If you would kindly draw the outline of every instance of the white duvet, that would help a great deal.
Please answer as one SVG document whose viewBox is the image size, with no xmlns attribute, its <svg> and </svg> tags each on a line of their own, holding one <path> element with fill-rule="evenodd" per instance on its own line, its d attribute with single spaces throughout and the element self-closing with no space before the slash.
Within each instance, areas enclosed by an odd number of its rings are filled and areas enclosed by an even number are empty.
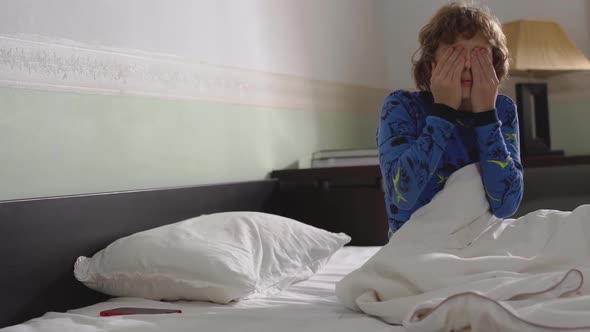
<svg viewBox="0 0 590 332">
<path fill-rule="evenodd" d="M 340 301 L 351 308 L 379 318 L 391 324 L 402 324 L 410 331 L 516 331 L 590 331 L 590 293 L 583 281 L 585 276 L 590 276 L 590 205 L 583 205 L 571 212 L 539 210 L 517 219 L 499 219 L 490 214 L 477 163 L 456 171 L 449 179 L 444 189 L 427 205 L 416 211 L 410 220 L 391 238 L 390 242 L 360 268 L 354 271 L 337 284 L 336 292 Z"/>
</svg>

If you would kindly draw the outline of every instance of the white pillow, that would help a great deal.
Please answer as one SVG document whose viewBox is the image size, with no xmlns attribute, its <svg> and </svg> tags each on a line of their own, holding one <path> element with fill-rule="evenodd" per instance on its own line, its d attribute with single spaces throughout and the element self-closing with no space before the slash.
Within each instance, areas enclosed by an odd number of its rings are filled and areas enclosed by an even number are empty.
<svg viewBox="0 0 590 332">
<path fill-rule="evenodd" d="M 180 222 L 141 232 L 117 240 L 90 258 L 80 256 L 75 263 L 74 272 L 76 278 L 90 288 L 114 296 L 138 297 L 156 300 L 202 300 L 225 304 L 231 301 L 274 294 L 296 282 L 307 279 L 326 263 L 332 255 L 350 240 L 349 235 L 332 233 L 284 217 L 256 212 L 228 212 L 201 216 Z"/>
</svg>

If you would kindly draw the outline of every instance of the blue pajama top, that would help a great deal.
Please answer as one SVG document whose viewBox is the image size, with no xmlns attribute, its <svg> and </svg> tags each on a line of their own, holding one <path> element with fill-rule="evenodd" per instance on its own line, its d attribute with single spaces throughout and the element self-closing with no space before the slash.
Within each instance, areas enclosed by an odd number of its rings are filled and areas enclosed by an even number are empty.
<svg viewBox="0 0 590 332">
<path fill-rule="evenodd" d="M 460 168 L 472 163 L 480 162 L 483 183 L 492 214 L 500 218 L 508 218 L 516 212 L 523 195 L 523 169 L 520 161 L 518 122 L 515 103 L 508 97 L 503 95 L 497 96 L 495 109 L 480 113 L 462 112 L 441 104 L 435 104 L 431 93 L 426 91 L 414 92 L 399 90 L 390 94 L 383 103 L 377 137 L 381 172 L 385 183 L 385 198 L 389 227 L 389 237 L 409 219 L 413 212 L 431 201 L 434 196 L 443 188 L 445 182 L 451 174 Z"/>
</svg>

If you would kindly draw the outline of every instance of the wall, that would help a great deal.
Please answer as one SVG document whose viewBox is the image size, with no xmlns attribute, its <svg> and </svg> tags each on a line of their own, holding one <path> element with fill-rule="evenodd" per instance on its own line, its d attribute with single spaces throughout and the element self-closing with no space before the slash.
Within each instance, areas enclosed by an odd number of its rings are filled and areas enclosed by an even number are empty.
<svg viewBox="0 0 590 332">
<path fill-rule="evenodd" d="M 25 0 L 0 3 L 0 83 L 3 106 L 0 112 L 1 184 L 0 199 L 6 199 L 181 185 L 263 179 L 272 169 L 309 165 L 311 152 L 323 149 L 373 147 L 379 104 L 387 92 L 360 86 L 379 87 L 384 85 L 383 54 L 376 29 L 372 3 L 352 0 L 306 1 L 271 0 L 235 1 L 165 1 L 143 0 L 93 2 L 89 1 L 58 0 L 51 3 Z"/>
<path fill-rule="evenodd" d="M 377 124 L 379 104 L 389 89 L 411 88 L 410 62 L 419 29 L 445 0 L 401 2 L 390 0 L 256 0 L 242 1 L 220 0 L 162 0 L 94 1 L 57 0 L 50 2 L 24 0 L 0 2 L 0 148 L 4 152 L 0 157 L 0 199 L 260 179 L 273 169 L 307 165 L 311 151 L 333 148 L 374 147 L 374 131 Z M 574 89 L 550 95 L 553 145 L 570 153 L 590 153 L 589 135 L 582 126 L 589 121 L 587 79 L 579 76 L 550 87 L 552 92 L 575 81 Z M 586 55 L 590 55 L 589 18 L 590 0 L 569 0 L 567 6 L 551 0 L 495 0 L 486 2 L 503 21 L 524 17 L 557 19 Z"/>
<path fill-rule="evenodd" d="M 40 193 L 44 195 L 97 192 L 116 190 L 263 179 L 269 170 L 288 167 L 297 162 L 297 158 L 308 156 L 317 148 L 340 146 L 362 147 L 372 144 L 372 137 L 361 134 L 373 131 L 374 119 L 358 112 L 316 112 L 181 100 L 169 100 L 140 97 L 107 96 L 103 95 L 1 88 L 2 112 L 0 119 L 0 146 L 1 182 L 0 199 L 22 198 Z"/>
<path fill-rule="evenodd" d="M 32 0 L 22 0 L 0 3 L 0 32 L 36 34 L 60 37 L 87 43 L 179 55 L 205 62 L 370 86 L 391 88 L 412 87 L 409 66 L 411 56 L 416 49 L 418 32 L 436 10 L 449 0 L 400 2 L 391 0 L 358 1 L 354 0 L 253 0 L 243 1 L 221 0 L 172 0 L 84 1 L 62 0 L 43 2 Z M 555 0 L 489 0 L 476 2 L 486 4 L 502 22 L 523 18 L 553 19 L 559 22 L 582 51 L 590 58 L 590 0 L 568 0 L 567 6 Z"/>
<path fill-rule="evenodd" d="M 41 48 L 27 47 L 13 47 L 0 56 L 0 70 L 12 87 L 0 88 L 2 107 L 0 114 L 0 155 L 2 187 L 0 199 L 5 199 L 156 187 L 263 179 L 270 170 L 288 167 L 309 167 L 309 158 L 314 151 L 333 148 L 358 148 L 373 146 L 378 104 L 385 94 L 368 88 L 244 70 L 144 59 L 126 64 L 127 56 L 110 52 L 107 58 L 97 56 L 101 51 L 76 50 L 74 55 L 62 58 L 63 48 L 51 46 L 55 53 L 45 45 Z M 22 39 L 16 44 L 28 46 Z M 22 75 L 35 81 L 22 80 Z"/>
<path fill-rule="evenodd" d="M 37 34 L 68 39 L 84 43 L 120 48 L 135 49 L 153 53 L 173 54 L 207 63 L 303 76 L 319 79 L 380 87 L 384 85 L 383 58 L 379 34 L 374 25 L 376 15 L 372 1 L 342 0 L 250 0 L 246 1 L 224 0 L 130 0 L 122 1 L 112 0 L 92 1 L 58 0 L 49 2 L 32 0 L 20 0 L 0 3 L 0 33 L 14 33 Z"/>
</svg>

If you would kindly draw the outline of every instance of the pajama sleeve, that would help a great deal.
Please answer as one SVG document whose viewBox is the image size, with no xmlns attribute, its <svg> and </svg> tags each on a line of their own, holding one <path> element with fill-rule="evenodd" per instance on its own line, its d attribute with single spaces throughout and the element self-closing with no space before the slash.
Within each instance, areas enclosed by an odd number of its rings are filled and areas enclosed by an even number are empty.
<svg viewBox="0 0 590 332">
<path fill-rule="evenodd" d="M 513 101 L 508 97 L 499 95 L 496 105 L 496 109 L 481 113 L 474 114 L 480 161 L 483 182 L 487 197 L 492 213 L 499 218 L 507 218 L 513 215 L 519 207 L 523 194 L 523 169 L 520 158 L 518 122 L 516 108 Z"/>
</svg>

